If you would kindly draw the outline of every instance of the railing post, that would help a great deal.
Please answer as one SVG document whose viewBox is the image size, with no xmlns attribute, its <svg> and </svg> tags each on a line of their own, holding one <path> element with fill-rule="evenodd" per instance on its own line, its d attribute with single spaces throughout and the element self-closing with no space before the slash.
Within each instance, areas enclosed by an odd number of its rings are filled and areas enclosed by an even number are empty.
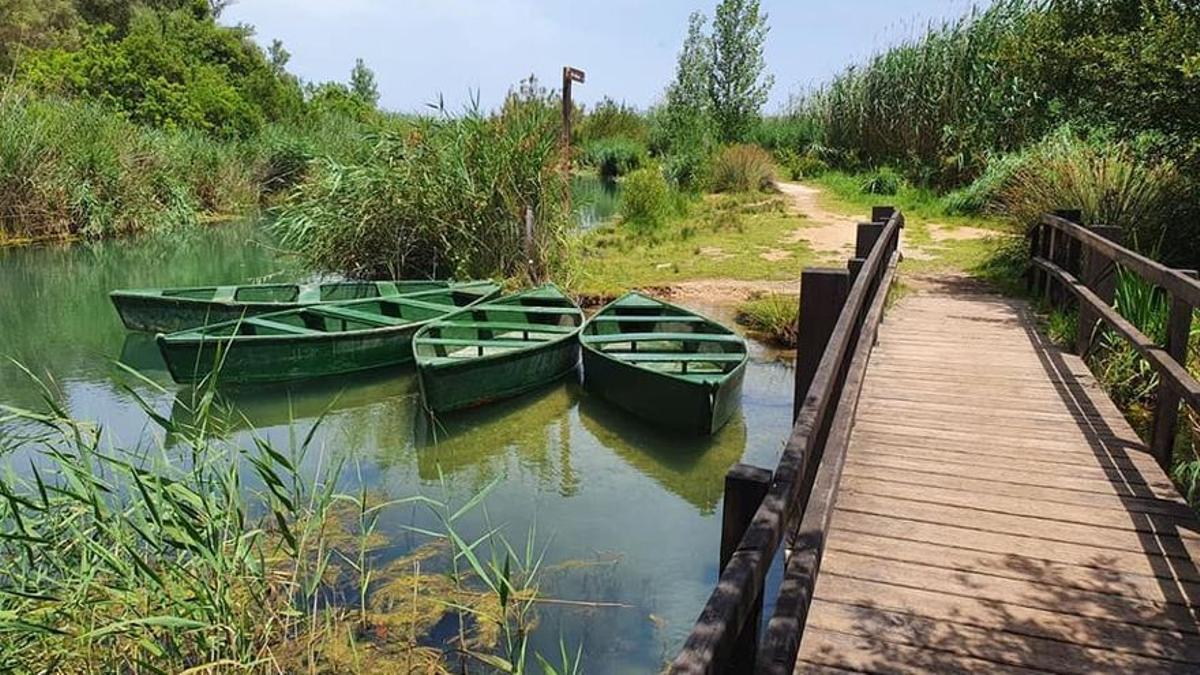
<svg viewBox="0 0 1200 675">
<path fill-rule="evenodd" d="M 850 273 L 845 269 L 807 268 L 802 273 L 798 320 L 798 336 L 793 409 L 793 421 L 797 418 L 835 325 L 846 301 L 850 285 Z"/>
<path fill-rule="evenodd" d="M 896 210 L 894 206 L 882 205 L 884 206 L 873 206 L 871 213 L 871 221 L 877 223 L 886 223 L 894 215 Z"/>
<path fill-rule="evenodd" d="M 859 223 L 857 226 L 856 235 L 855 252 L 854 257 L 864 259 L 868 257 L 872 249 L 881 236 L 885 226 L 885 222 L 874 222 L 870 223 Z"/>
<path fill-rule="evenodd" d="M 1160 376 L 1157 390 L 1151 446 L 1152 453 L 1164 471 L 1170 473 L 1178 422 L 1180 396 L 1167 382 L 1167 378 Z M 1189 303 L 1172 295 L 1165 348 L 1172 359 L 1186 367 L 1190 332 L 1193 315 L 1193 308 Z M 1196 278 L 1198 273 L 1193 270 L 1179 270 L 1184 274 Z"/>
<path fill-rule="evenodd" d="M 1048 251 L 1046 258 L 1063 269 L 1070 271 L 1070 266 L 1067 260 L 1070 250 L 1073 238 L 1056 228 L 1048 228 L 1049 232 Z M 1065 304 L 1066 298 L 1070 295 L 1067 290 L 1060 285 L 1051 281 L 1048 274 L 1045 290 L 1045 298 L 1053 307 L 1061 309 Z M 1082 218 L 1082 212 L 1077 209 L 1061 209 L 1055 211 L 1054 215 L 1074 223 L 1081 224 Z"/>
<path fill-rule="evenodd" d="M 773 473 L 767 469 L 738 463 L 727 472 L 725 479 L 719 570 L 723 571 L 729 562 L 768 491 Z M 729 660 L 730 668 L 722 672 L 733 674 L 753 673 L 763 604 L 763 589 L 759 587 L 753 611 L 747 619 L 737 639 Z"/>
<path fill-rule="evenodd" d="M 1097 251 L 1084 246 L 1081 255 L 1079 278 L 1081 282 L 1097 294 L 1103 300 L 1111 306 L 1115 296 L 1116 280 L 1116 263 Z M 1075 353 L 1082 357 L 1089 352 L 1100 317 L 1085 303 L 1079 303 L 1075 349 Z M 1104 226 L 1095 226 L 1090 229 L 1098 235 L 1116 243 L 1121 243 L 1122 233 L 1120 227 Z"/>
</svg>

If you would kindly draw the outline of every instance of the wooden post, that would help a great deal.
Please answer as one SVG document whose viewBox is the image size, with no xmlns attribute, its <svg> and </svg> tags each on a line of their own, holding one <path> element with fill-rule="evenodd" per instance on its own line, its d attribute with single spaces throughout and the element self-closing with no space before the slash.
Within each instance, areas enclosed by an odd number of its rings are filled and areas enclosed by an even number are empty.
<svg viewBox="0 0 1200 675">
<path fill-rule="evenodd" d="M 885 226 L 885 222 L 874 222 L 870 223 L 861 223 L 857 224 L 855 251 L 855 257 L 865 259 L 868 257 L 875 244 L 880 238 L 883 232 Z"/>
<path fill-rule="evenodd" d="M 1070 271 L 1070 265 L 1068 261 L 1070 247 L 1074 239 L 1056 228 L 1048 228 L 1049 232 L 1048 252 L 1047 259 L 1064 269 Z M 1047 275 L 1046 292 L 1045 297 L 1053 307 L 1061 309 L 1065 306 L 1067 298 L 1073 295 Z M 1077 209 L 1060 209 L 1055 211 L 1054 215 L 1077 224 L 1081 224 L 1082 218 L 1082 212 Z"/>
<path fill-rule="evenodd" d="M 896 210 L 894 206 L 872 206 L 871 218 L 872 222 L 881 223 L 886 223 L 894 214 Z"/>
<path fill-rule="evenodd" d="M 719 568 L 722 572 L 728 564 L 770 487 L 772 472 L 767 469 L 744 464 L 737 464 L 728 471 L 725 478 Z M 729 662 L 731 666 L 727 674 L 753 673 L 758 640 L 758 632 L 762 614 L 763 588 L 758 588 L 754 608 L 744 625 L 737 639 Z"/>
<path fill-rule="evenodd" d="M 1084 247 L 1081 253 L 1079 280 L 1110 305 L 1114 302 L 1117 268 L 1115 262 L 1095 250 Z M 1099 316 L 1085 303 L 1079 303 L 1075 352 L 1080 356 L 1085 356 L 1091 348 L 1093 336 L 1100 321 Z M 1121 228 L 1109 226 L 1095 226 L 1090 229 L 1098 235 L 1117 243 L 1122 243 Z"/>
<path fill-rule="evenodd" d="M 1164 471 L 1170 473 L 1178 423 L 1180 396 L 1167 382 L 1167 377 L 1161 377 L 1157 390 L 1151 446 L 1152 453 Z M 1181 298 L 1172 297 L 1167 329 L 1166 350 L 1172 359 L 1186 367 L 1189 337 L 1193 314 L 1193 307 Z M 1196 278 L 1198 273 L 1193 270 L 1179 270 L 1184 274 Z"/>
<path fill-rule="evenodd" d="M 1039 294 L 1040 288 L 1041 270 L 1031 262 L 1033 258 L 1040 257 L 1041 251 L 1040 242 L 1044 226 L 1039 222 L 1031 226 L 1028 237 L 1029 241 L 1029 256 L 1031 261 L 1027 271 L 1026 284 L 1026 291 L 1031 297 Z"/>
<path fill-rule="evenodd" d="M 850 274 L 846 269 L 808 268 L 802 274 L 798 319 L 798 337 L 793 412 L 793 421 L 798 416 L 837 320 L 846 301 L 850 285 Z"/>
<path fill-rule="evenodd" d="M 585 83 L 585 72 L 569 66 L 564 66 L 562 73 L 562 136 L 561 141 L 564 153 L 566 157 L 564 161 L 568 172 L 570 167 L 570 155 L 569 151 L 571 139 L 571 115 L 573 111 L 572 94 L 572 86 L 574 82 Z"/>
<path fill-rule="evenodd" d="M 865 258 L 857 257 L 847 259 L 847 268 L 850 275 L 849 285 L 853 285 L 866 262 Z"/>
</svg>

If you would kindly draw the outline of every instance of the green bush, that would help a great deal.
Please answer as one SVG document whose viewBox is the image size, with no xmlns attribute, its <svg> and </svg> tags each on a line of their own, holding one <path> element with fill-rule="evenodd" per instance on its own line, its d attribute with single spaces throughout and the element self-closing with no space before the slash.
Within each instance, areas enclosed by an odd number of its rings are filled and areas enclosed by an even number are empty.
<svg viewBox="0 0 1200 675">
<path fill-rule="evenodd" d="M 1021 224 L 1030 225 L 1043 213 L 1063 208 L 1082 209 L 1085 223 L 1104 223 L 1124 229 L 1127 244 L 1144 251 L 1157 251 L 1172 225 L 1173 198 L 1179 186 L 1179 178 L 1174 165 L 1166 161 L 1148 163 L 1141 161 L 1127 144 L 1104 139 L 1084 139 L 1064 128 L 1031 149 L 998 192 L 995 207 Z"/>
<path fill-rule="evenodd" d="M 894 169 L 884 166 L 869 174 L 860 186 L 860 191 L 865 194 L 884 195 L 894 195 L 900 190 L 904 183 L 903 177 Z"/>
<path fill-rule="evenodd" d="M 627 138 L 616 137 L 602 139 L 590 142 L 584 149 L 582 162 L 586 165 L 595 168 L 602 178 L 612 179 L 638 169 L 648 162 L 648 153 L 643 143 Z"/>
<path fill-rule="evenodd" d="M 540 279 L 564 262 L 567 216 L 563 195 L 569 190 L 562 172 L 556 103 L 542 91 L 524 86 L 520 95 L 512 94 L 500 113 L 488 116 L 474 109 L 461 116 L 411 120 L 403 129 L 386 128 L 371 135 L 377 139 L 365 161 L 318 160 L 309 165 L 309 173 L 279 208 L 278 226 L 287 244 L 296 250 L 315 268 L 366 278 L 527 276 Z M 527 243 L 523 223 L 528 209 L 534 214 L 533 240 Z"/>
<path fill-rule="evenodd" d="M 139 8 L 131 14 L 126 29 L 118 33 L 109 28 L 89 27 L 79 49 L 53 48 L 27 53 L 18 61 L 17 81 L 42 94 L 85 98 L 123 111 L 135 122 L 157 127 L 197 129 L 225 136 L 249 137 L 269 121 L 298 116 L 304 103 L 298 81 L 273 65 L 244 29 L 220 26 L 206 13 L 187 8 L 167 11 Z"/>
<path fill-rule="evenodd" d="M 39 237 L 78 234 L 91 237 L 110 236 L 197 222 L 197 210 L 203 207 L 198 193 L 207 177 L 194 174 L 196 164 L 218 168 L 217 182 L 232 178 L 225 174 L 227 156 L 221 151 L 193 146 L 183 150 L 190 141 L 175 141 L 172 137 L 144 130 L 117 115 L 87 103 L 32 100 L 17 92 L 0 99 L 0 237 Z M 190 166 L 175 165 L 186 160 Z"/>
<path fill-rule="evenodd" d="M 775 177 L 775 167 L 773 159 L 768 152 L 755 145 L 739 145 L 728 146 L 718 153 L 713 163 L 711 171 L 711 188 L 717 192 L 742 192 L 765 191 L 772 189 Z"/>
<path fill-rule="evenodd" d="M 668 220 L 674 208 L 670 188 L 660 169 L 652 166 L 632 172 L 623 180 L 619 209 L 624 224 L 638 234 L 652 234 L 661 228 Z"/>
<path fill-rule="evenodd" d="M 618 138 L 631 140 L 644 145 L 649 137 L 648 121 L 632 107 L 606 97 L 595 105 L 593 109 L 585 114 L 576 129 L 576 141 L 584 146 L 601 140 Z"/>
<path fill-rule="evenodd" d="M 781 163 L 793 181 L 819 177 L 829 171 L 829 165 L 811 150 L 800 156 L 790 150 L 777 153 Z"/>
</svg>

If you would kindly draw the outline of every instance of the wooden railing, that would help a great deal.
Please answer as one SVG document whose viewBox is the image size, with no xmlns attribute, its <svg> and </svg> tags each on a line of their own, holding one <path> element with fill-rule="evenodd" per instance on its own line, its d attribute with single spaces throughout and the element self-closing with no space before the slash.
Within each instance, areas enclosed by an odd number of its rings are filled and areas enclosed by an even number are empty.
<svg viewBox="0 0 1200 675">
<path fill-rule="evenodd" d="M 747 673 L 792 674 L 822 557 L 862 382 L 899 257 L 899 235 L 905 221 L 901 213 L 890 207 L 875 207 L 871 222 L 858 225 L 855 258 L 850 259 L 846 269 L 806 269 L 802 275 L 793 429 L 775 471 L 737 464 L 726 477 L 720 562 L 721 576 L 683 647 L 670 667 L 672 673 Z M 759 640 L 765 580 L 780 548 L 786 542 L 783 580 L 763 640 Z"/>
<path fill-rule="evenodd" d="M 1079 310 L 1076 350 L 1080 355 L 1087 354 L 1098 334 L 1097 327 L 1103 324 L 1129 342 L 1159 375 L 1150 447 L 1160 465 L 1169 470 L 1178 426 L 1179 405 L 1181 400 L 1195 410 L 1200 406 L 1200 383 L 1186 370 L 1188 342 L 1194 310 L 1200 303 L 1200 287 L 1194 271 L 1173 269 L 1122 246 L 1119 242 L 1120 232 L 1115 227 L 1082 227 L 1078 212 L 1062 211 L 1054 215 L 1046 214 L 1030 231 L 1031 268 L 1028 279 L 1031 292 L 1044 296 L 1049 303 L 1061 307 L 1073 299 Z M 1168 296 L 1170 306 L 1165 345 L 1158 345 L 1113 308 L 1118 265 L 1157 287 Z"/>
</svg>

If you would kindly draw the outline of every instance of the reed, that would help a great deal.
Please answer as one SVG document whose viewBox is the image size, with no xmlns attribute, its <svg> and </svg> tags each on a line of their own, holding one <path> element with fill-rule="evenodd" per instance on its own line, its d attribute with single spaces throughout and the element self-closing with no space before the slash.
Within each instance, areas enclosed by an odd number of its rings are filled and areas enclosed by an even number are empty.
<svg viewBox="0 0 1200 675">
<path fill-rule="evenodd" d="M 367 136 L 373 146 L 367 159 L 355 162 L 321 158 L 309 166 L 310 174 L 292 191 L 279 210 L 278 227 L 286 243 L 316 268 L 360 277 L 393 278 L 440 276 L 541 278 L 563 266 L 566 242 L 568 181 L 561 168 L 556 109 L 545 94 L 514 94 L 501 112 L 489 115 L 475 107 L 458 116 L 444 115 L 412 121 L 408 130 L 384 130 Z M 534 216 L 531 229 L 525 226 L 527 212 Z"/>
<path fill-rule="evenodd" d="M 98 428 L 71 419 L 45 385 L 43 412 L 0 408 L 0 428 L 19 431 L 22 462 L 8 461 L 0 476 L 0 670 L 79 672 L 210 672 L 215 670 L 365 672 L 404 669 L 431 672 L 467 672 L 482 665 L 505 672 L 526 672 L 528 638 L 535 628 L 536 577 L 545 555 L 533 529 L 519 551 L 490 523 L 481 537 L 468 538 L 461 530 L 462 519 L 482 508 L 490 487 L 461 505 L 422 496 L 392 500 L 360 488 L 347 490 L 354 461 L 331 454 L 314 442 L 321 418 L 282 449 L 257 436 L 248 449 L 210 439 L 222 410 L 211 386 L 200 389 L 190 401 L 187 422 L 174 422 L 144 407 L 171 443 L 157 448 L 108 449 Z M 412 530 L 429 541 L 405 557 L 389 560 L 381 555 L 388 545 L 377 526 L 385 511 L 406 506 L 428 508 L 439 527 Z M 458 635 L 447 651 L 426 646 L 426 635 L 449 614 L 459 623 Z"/>
</svg>

